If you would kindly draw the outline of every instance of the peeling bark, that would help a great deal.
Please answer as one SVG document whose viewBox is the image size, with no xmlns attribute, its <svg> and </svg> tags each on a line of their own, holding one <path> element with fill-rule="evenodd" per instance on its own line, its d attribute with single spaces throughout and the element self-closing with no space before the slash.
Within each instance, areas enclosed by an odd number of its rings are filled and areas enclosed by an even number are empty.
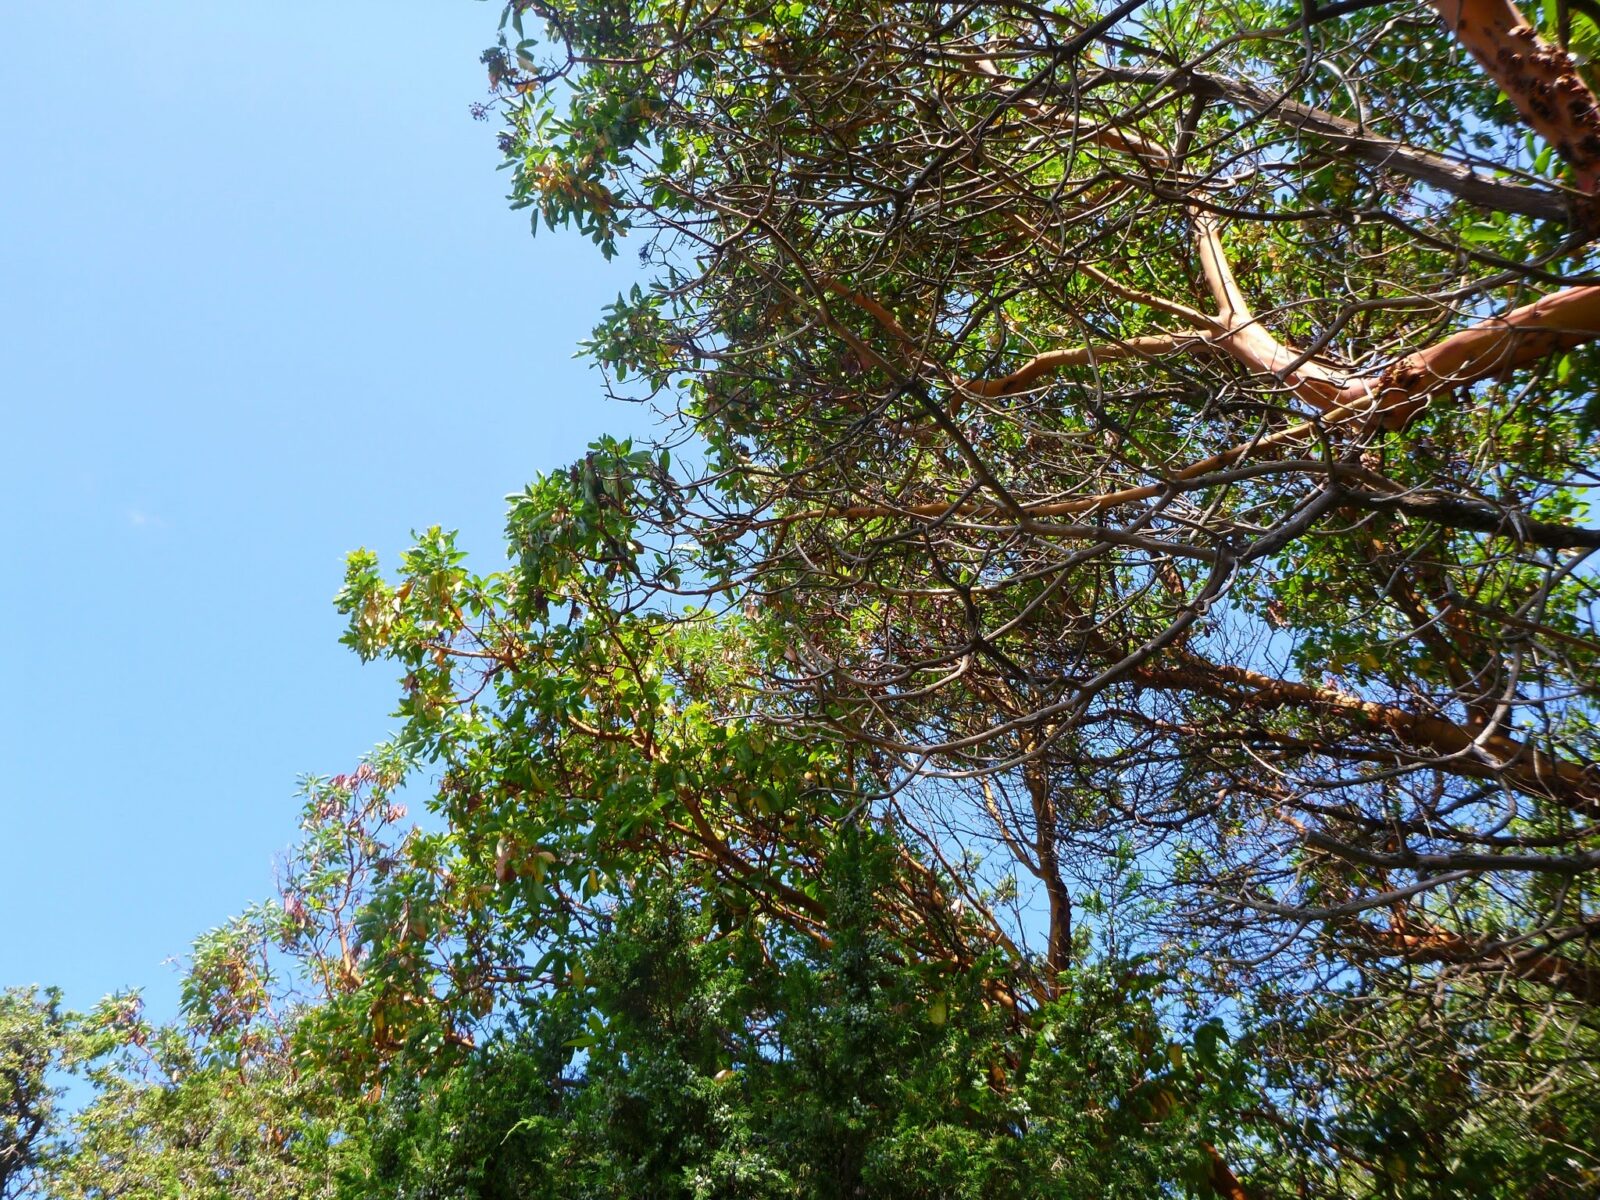
<svg viewBox="0 0 1600 1200">
<path fill-rule="evenodd" d="M 1510 0 L 1431 0 L 1444 23 L 1517 108 L 1532 129 L 1552 145 L 1573 166 L 1578 189 L 1590 197 L 1600 188 L 1600 107 L 1566 51 L 1543 41 Z M 1586 226 L 1593 228 L 1600 213 L 1600 206 L 1587 205 Z"/>
<path fill-rule="evenodd" d="M 1401 917 L 1391 929 L 1377 929 L 1363 923 L 1356 928 L 1361 938 L 1376 950 L 1414 962 L 1427 962 L 1505 970 L 1515 977 L 1545 986 L 1588 1005 L 1600 1005 L 1600 969 L 1533 946 L 1521 946 L 1491 939 L 1472 939 L 1429 924 L 1418 926 Z"/>
</svg>

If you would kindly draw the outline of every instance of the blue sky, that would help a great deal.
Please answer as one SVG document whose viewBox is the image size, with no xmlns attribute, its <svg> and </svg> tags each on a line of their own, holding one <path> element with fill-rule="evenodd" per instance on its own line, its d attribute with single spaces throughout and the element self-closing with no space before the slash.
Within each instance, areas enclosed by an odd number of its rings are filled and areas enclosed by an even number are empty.
<svg viewBox="0 0 1600 1200">
<path fill-rule="evenodd" d="M 631 282 L 628 251 L 608 266 L 586 241 L 529 231 L 525 214 L 507 211 L 492 126 L 467 115 L 487 86 L 477 54 L 492 41 L 499 8 L 472 0 L 282 0 L 269 6 L 168 0 L 146 5 L 13 5 L 7 13 L 8 62 L 0 77 L 0 403 L 6 434 L 0 498 L 11 527 L 0 575 L 0 626 L 9 630 L 0 703 L 0 984 L 59 983 L 79 1007 L 120 986 L 144 986 L 156 1012 L 171 1012 L 177 975 L 163 960 L 183 953 L 194 935 L 270 892 L 274 859 L 294 836 L 296 778 L 346 770 L 393 726 L 394 680 L 340 647 L 332 604 L 346 551 L 366 544 L 393 561 L 415 527 L 457 527 L 480 563 L 499 562 L 503 496 L 537 472 L 570 461 L 597 432 L 639 429 L 640 414 L 602 400 L 598 375 L 570 356 L 605 304 Z"/>
</svg>

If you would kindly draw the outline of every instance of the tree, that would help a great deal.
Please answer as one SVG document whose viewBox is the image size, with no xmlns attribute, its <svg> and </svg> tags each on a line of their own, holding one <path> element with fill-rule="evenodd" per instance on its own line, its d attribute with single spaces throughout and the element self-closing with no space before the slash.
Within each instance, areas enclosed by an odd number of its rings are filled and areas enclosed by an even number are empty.
<svg viewBox="0 0 1600 1200">
<path fill-rule="evenodd" d="M 1600 125 L 1585 59 L 1600 37 L 1587 11 L 1556 3 L 1535 26 L 1507 3 L 1086 5 L 514 0 L 485 62 L 502 103 L 514 201 L 546 225 L 575 224 L 610 255 L 631 238 L 652 277 L 607 311 L 588 349 L 615 390 L 673 417 L 653 446 L 609 441 L 510 499 L 508 570 L 477 575 L 448 533 L 427 530 L 390 578 L 358 551 L 339 598 L 352 648 L 400 674 L 402 730 L 356 772 L 308 782 L 303 837 L 276 899 L 201 939 L 185 994 L 185 1027 L 157 1031 L 114 1004 L 96 1019 L 111 1059 L 55 1173 L 57 1193 L 730 1196 L 869 1195 L 1590 1196 L 1600 1178 L 1597 858 L 1595 483 Z M 433 821 L 406 830 L 402 800 L 419 794 Z"/>
<path fill-rule="evenodd" d="M 898 863 L 888 845 L 869 834 L 833 857 L 822 893 L 833 939 L 829 947 L 771 926 L 722 930 L 693 887 L 669 875 L 645 884 L 615 910 L 615 925 L 584 954 L 583 985 L 536 1000 L 526 995 L 516 1032 L 500 1032 L 450 1072 L 400 1080 L 367 1133 L 371 1149 L 354 1195 L 691 1197 L 1145 1195 L 1203 1180 L 1212 1168 L 1200 1139 L 1217 1123 L 1237 1134 L 1244 1093 L 1230 1058 L 1216 1078 L 1185 1067 L 1148 1001 L 1119 992 L 1109 975 L 1085 972 L 1078 989 L 1021 1030 L 1005 1010 L 985 1003 L 985 972 L 939 972 L 901 959 L 879 900 Z"/>
<path fill-rule="evenodd" d="M 429 530 L 392 583 L 360 552 L 341 597 L 356 648 L 401 667 L 405 721 L 398 740 L 348 775 L 308 781 L 302 841 L 285 868 L 278 897 L 201 938 L 185 984 L 182 1028 L 152 1028 L 128 998 L 114 998 L 80 1029 L 95 1095 L 44 1175 L 49 1195 L 628 1196 L 1351 1194 L 1378 1182 L 1503 1196 L 1552 1177 L 1550 1155 L 1521 1134 L 1536 1121 L 1581 1129 L 1593 1101 L 1564 1088 L 1531 1111 L 1463 1112 L 1464 1082 L 1443 1065 L 1421 1086 L 1327 1064 L 1324 1125 L 1278 1112 L 1277 1041 L 1348 1028 L 1336 1004 L 1303 1019 L 1209 1018 L 1175 957 L 1119 954 L 1110 935 L 1140 918 L 1109 913 L 1100 938 L 1080 929 L 1071 966 L 1048 977 L 994 916 L 1006 896 L 977 889 L 968 870 L 931 867 L 891 815 L 871 815 L 868 764 L 847 765 L 848 740 L 798 739 L 754 716 L 757 647 L 744 620 L 626 609 L 632 572 L 612 569 L 641 550 L 615 504 L 631 448 L 602 444 L 583 469 L 537 481 L 513 508 L 513 570 L 475 577 L 448 536 Z M 438 773 L 429 801 L 443 828 L 407 830 L 401 797 L 432 759 Z M 1526 1056 L 1559 1070 L 1572 1041 L 1524 1029 Z"/>
<path fill-rule="evenodd" d="M 1533 1105 L 1553 1078 L 1532 1054 L 1506 1074 L 1475 1068 L 1475 1050 L 1542 1012 L 1577 1049 L 1553 1079 L 1566 1096 L 1591 1086 L 1597 957 L 1596 599 L 1591 525 L 1600 295 L 1592 269 L 1600 119 L 1584 58 L 1600 33 L 1586 14 L 1557 4 L 1531 20 L 1508 4 L 1167 5 L 570 3 L 516 0 L 487 62 L 504 102 L 514 199 L 547 225 L 575 224 L 611 254 L 626 233 L 656 278 L 614 306 L 591 347 L 619 394 L 660 403 L 684 422 L 677 477 L 644 471 L 626 501 L 662 558 L 633 577 L 637 594 L 685 591 L 760 614 L 767 719 L 856 747 L 875 769 L 881 806 L 930 851 L 989 843 L 1040 888 L 1042 988 L 1074 963 L 1078 919 L 1101 923 L 1110 877 L 1132 861 L 1165 915 L 1125 936 L 1190 945 L 1198 985 L 1322 1026 L 1338 1011 L 1349 1046 L 1388 1045 L 1416 1021 L 1483 1105 Z M 1281 1048 L 1309 1121 L 1327 1041 Z M 1545 1132 L 1548 1150 L 1595 1170 L 1593 1142 Z"/>
<path fill-rule="evenodd" d="M 60 1092 L 52 1073 L 60 1070 L 70 1050 L 72 1018 L 61 1010 L 59 993 L 32 988 L 7 988 L 0 996 L 0 1196 L 6 1200 L 34 1194 L 40 1165 L 48 1158 L 59 1132 L 58 1104 Z"/>
<path fill-rule="evenodd" d="M 252 1200 L 311 1200 L 332 1196 L 339 1165 L 349 1152 L 340 1135 L 351 1114 L 338 1092 L 326 1086 L 326 1073 L 296 1053 L 285 1030 L 264 1019 L 245 1032 L 241 1023 L 156 1025 L 147 1019 L 136 994 L 110 996 L 88 1015 L 75 1017 L 70 1028 L 72 1055 L 67 1063 L 79 1078 L 79 1102 L 60 1118 L 52 1152 L 36 1165 L 36 1194 L 58 1200 L 106 1200 L 160 1196 L 248 1197 Z M 203 978 L 208 954 L 213 963 L 243 948 L 239 925 L 201 939 L 195 975 Z M 236 1010 L 249 1008 L 254 983 L 243 974 L 234 975 Z"/>
</svg>

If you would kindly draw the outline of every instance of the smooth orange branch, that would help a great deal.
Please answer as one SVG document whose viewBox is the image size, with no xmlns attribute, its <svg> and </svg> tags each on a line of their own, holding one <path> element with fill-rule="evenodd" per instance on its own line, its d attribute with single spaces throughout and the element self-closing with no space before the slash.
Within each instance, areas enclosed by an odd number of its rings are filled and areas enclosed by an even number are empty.
<svg viewBox="0 0 1600 1200">
<path fill-rule="evenodd" d="M 1344 408 L 1368 407 L 1375 402 L 1385 428 L 1402 428 L 1425 404 L 1429 396 L 1441 390 L 1459 387 L 1532 363 L 1600 336 L 1600 285 L 1561 290 L 1501 316 L 1489 318 L 1394 363 L 1376 378 L 1359 380 L 1343 389 L 1337 401 Z"/>
<path fill-rule="evenodd" d="M 1064 369 L 1138 357 L 1147 358 L 1169 353 L 1206 349 L 1207 334 L 1200 331 L 1181 331 L 1176 333 L 1144 336 L 1099 346 L 1084 346 L 1043 352 L 1016 370 L 995 379 L 974 378 L 955 383 L 956 391 L 961 394 L 992 398 L 1023 391 L 1045 376 Z M 823 289 L 846 300 L 872 317 L 885 332 L 912 351 L 921 349 L 888 308 L 874 298 L 831 278 L 819 277 L 818 282 Z"/>
<path fill-rule="evenodd" d="M 1383 429 L 1402 429 L 1437 392 L 1465 386 L 1532 363 L 1600 337 L 1600 285 L 1563 289 L 1500 316 L 1490 317 L 1395 362 L 1379 373 L 1351 379 L 1313 361 L 1299 362 L 1303 354 L 1275 338 L 1255 316 L 1228 263 L 1216 220 L 1201 212 L 1194 217 L 1196 245 L 1203 273 L 1220 314 L 1214 318 L 1171 300 L 1128 288 L 1086 263 L 1075 268 L 1124 298 L 1177 315 L 1205 328 L 1129 339 L 1125 342 L 1044 352 L 1009 374 L 992 380 L 968 380 L 956 385 L 961 392 L 990 398 L 1020 391 L 1051 372 L 1090 363 L 1215 347 L 1224 351 L 1253 371 L 1282 380 L 1295 395 L 1319 411 L 1322 427 L 1375 419 Z M 1196 463 L 1170 477 L 1187 480 L 1261 451 L 1314 434 L 1320 422 L 1304 423 Z M 916 342 L 882 303 L 826 278 L 819 286 L 856 304 L 902 345 L 915 348 Z M 1152 486 L 1071 502 L 1032 515 L 1057 516 L 1151 498 L 1162 489 Z M 1015 215 L 1012 222 L 1038 238 L 1043 235 Z M 850 338 L 858 353 L 869 353 L 856 337 Z M 879 515 L 874 511 L 835 515 Z M 870 359 L 887 366 L 874 352 Z"/>
<path fill-rule="evenodd" d="M 847 300 L 872 316 L 886 332 L 909 347 L 915 348 L 919 345 L 886 307 L 876 300 L 831 278 L 819 277 L 818 282 L 823 289 Z"/>
<path fill-rule="evenodd" d="M 1219 323 L 1224 332 L 1209 339 L 1254 371 L 1280 379 L 1331 424 L 1375 414 L 1384 429 L 1400 429 L 1422 410 L 1431 395 L 1530 364 L 1600 336 L 1600 286 L 1567 288 L 1500 316 L 1489 318 L 1401 359 L 1377 374 L 1349 380 L 1314 362 L 1298 362 L 1304 355 L 1277 340 L 1255 317 L 1228 264 L 1216 220 L 1205 213 L 1194 217 L 1196 244 L 1205 278 L 1219 309 Z"/>
<path fill-rule="evenodd" d="M 1232 272 L 1221 243 L 1219 226 L 1215 218 L 1208 214 L 1200 213 L 1194 216 L 1195 238 L 1204 276 L 1219 310 L 1219 319 L 1225 330 L 1231 330 L 1235 325 L 1253 324 L 1254 317 L 1249 305 Z"/>
<path fill-rule="evenodd" d="M 1133 358 L 1146 358 L 1206 347 L 1208 335 L 1199 331 L 1182 331 L 1176 333 L 1138 337 L 1098 346 L 1085 346 L 1049 351 L 1039 354 L 1016 370 L 995 379 L 970 379 L 959 385 L 962 391 L 982 397 L 997 397 L 1024 391 L 1045 376 L 1064 369 Z"/>
<path fill-rule="evenodd" d="M 1300 398 L 1325 414 L 1339 407 L 1340 386 L 1330 371 L 1310 361 L 1295 365 L 1304 355 L 1278 341 L 1254 315 L 1229 266 L 1215 218 L 1202 212 L 1194 216 L 1195 236 L 1203 273 L 1219 310 L 1220 333 L 1211 340 L 1257 373 L 1282 378 Z"/>
<path fill-rule="evenodd" d="M 958 383 L 958 391 L 983 397 L 996 397 L 1023 391 L 1045 376 L 1064 369 L 1137 357 L 1144 358 L 1207 347 L 1207 333 L 1199 331 L 1180 331 L 1172 334 L 1149 335 L 1097 346 L 1084 346 L 1043 352 L 1016 370 L 995 379 L 972 378 Z M 874 298 L 831 278 L 821 277 L 818 282 L 825 290 L 846 300 L 871 316 L 886 333 L 909 348 L 917 349 L 919 345 L 888 308 Z"/>
<path fill-rule="evenodd" d="M 1530 127 L 1553 146 L 1573 166 L 1579 190 L 1593 196 L 1600 187 L 1600 109 L 1566 51 L 1543 41 L 1510 0 L 1431 0 L 1444 23 L 1517 108 Z"/>
<path fill-rule="evenodd" d="M 1224 1200 L 1251 1200 L 1251 1196 L 1213 1145 L 1208 1142 L 1199 1143 L 1209 1160 L 1208 1182 L 1215 1193 Z"/>
</svg>

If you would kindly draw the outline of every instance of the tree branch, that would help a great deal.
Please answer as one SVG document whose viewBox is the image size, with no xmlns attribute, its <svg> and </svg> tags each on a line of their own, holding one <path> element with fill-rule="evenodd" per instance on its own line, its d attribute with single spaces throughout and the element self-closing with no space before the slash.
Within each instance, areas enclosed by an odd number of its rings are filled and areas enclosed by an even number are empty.
<svg viewBox="0 0 1600 1200">
<path fill-rule="evenodd" d="M 1329 143 L 1339 154 L 1443 190 L 1467 202 L 1488 209 L 1566 223 L 1572 220 L 1568 199 L 1556 190 L 1490 178 L 1451 158 L 1368 132 L 1356 122 L 1261 89 L 1247 82 L 1197 73 L 1188 76 L 1188 89 L 1204 97 L 1221 99 Z"/>
<path fill-rule="evenodd" d="M 1532 129 L 1553 146 L 1573 167 L 1578 188 L 1592 197 L 1600 186 L 1600 107 L 1566 51 L 1543 41 L 1510 0 L 1431 0 L 1444 23 L 1517 108 Z M 1591 204 L 1584 224 L 1592 229 L 1598 212 Z"/>
</svg>

